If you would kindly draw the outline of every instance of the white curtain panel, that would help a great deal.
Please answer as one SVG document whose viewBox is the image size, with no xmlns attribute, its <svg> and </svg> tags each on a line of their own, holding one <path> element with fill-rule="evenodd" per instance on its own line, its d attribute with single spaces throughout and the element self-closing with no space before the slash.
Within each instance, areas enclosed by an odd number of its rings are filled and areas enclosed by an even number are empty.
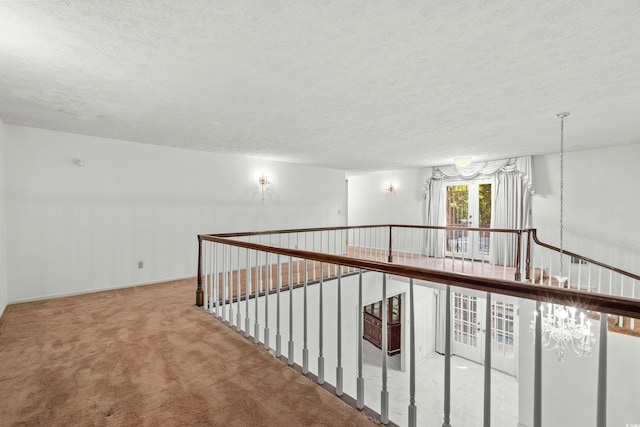
<svg viewBox="0 0 640 427">
<path fill-rule="evenodd" d="M 426 204 L 426 225 L 445 226 L 444 203 L 446 203 L 443 187 L 443 180 L 440 178 L 432 178 L 427 181 L 425 188 Z M 426 255 L 433 257 L 440 257 L 444 256 L 444 246 L 445 234 L 443 230 L 426 230 Z"/>
</svg>

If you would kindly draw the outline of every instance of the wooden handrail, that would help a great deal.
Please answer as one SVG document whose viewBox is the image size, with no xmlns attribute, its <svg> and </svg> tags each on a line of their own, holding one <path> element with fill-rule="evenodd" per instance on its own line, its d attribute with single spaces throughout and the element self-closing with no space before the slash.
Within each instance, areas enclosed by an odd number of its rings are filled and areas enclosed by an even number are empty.
<svg viewBox="0 0 640 427">
<path fill-rule="evenodd" d="M 386 224 L 384 225 L 373 225 L 351 226 L 322 227 L 314 228 L 288 229 L 282 229 L 261 231 L 247 232 L 220 233 L 208 234 L 205 236 L 232 237 L 241 237 L 257 235 L 286 234 L 323 231 L 342 230 L 350 229 L 369 228 L 381 228 L 390 226 Z"/>
<path fill-rule="evenodd" d="M 578 254 L 563 249 L 562 253 L 572 257 L 577 258 L 591 264 L 593 264 L 615 272 L 624 276 L 640 281 L 640 276 L 623 270 L 616 267 L 611 266 Z M 537 229 L 530 229 L 525 231 L 530 232 L 533 238 L 534 242 L 538 245 L 557 252 L 560 253 L 560 248 L 551 245 L 540 241 L 537 236 Z"/>
<path fill-rule="evenodd" d="M 511 229 L 493 228 L 469 227 L 447 226 L 440 226 L 418 225 L 411 225 L 393 224 L 388 225 L 397 228 L 411 228 L 422 229 L 445 230 L 452 230 L 477 231 L 488 232 L 507 233 L 516 234 L 529 230 L 527 229 Z"/>
<path fill-rule="evenodd" d="M 358 229 L 363 228 L 383 228 L 390 227 L 390 230 L 394 228 L 408 228 L 438 230 L 457 230 L 491 232 L 516 234 L 520 240 L 522 233 L 528 233 L 525 260 L 527 275 L 530 267 L 530 251 L 531 247 L 530 236 L 532 236 L 535 243 L 541 246 L 559 253 L 560 249 L 552 245 L 540 241 L 537 236 L 537 229 L 533 228 L 527 229 L 478 228 L 420 225 L 392 224 L 368 224 L 370 225 L 325 227 L 292 229 L 282 229 L 261 231 L 207 234 L 202 236 L 233 237 L 243 237 L 255 235 L 288 234 L 309 232 Z M 625 276 L 640 281 L 640 276 L 620 269 L 563 249 L 563 253 L 582 260 L 589 263 L 608 269 Z M 521 257 L 520 251 L 518 251 L 517 258 Z M 520 263 L 516 266 L 519 267 Z"/>
<path fill-rule="evenodd" d="M 520 232 L 528 231 L 528 229 L 519 230 L 515 229 L 485 228 L 460 227 L 442 226 L 414 225 L 392 224 L 378 224 L 374 225 L 370 224 L 369 225 L 349 226 L 322 227 L 314 228 L 288 229 L 282 229 L 247 232 L 219 233 L 206 234 L 207 236 L 230 237 L 242 237 L 256 235 L 287 234 L 309 232 L 341 230 L 368 228 L 384 228 L 388 227 L 395 228 L 412 228 L 421 229 L 444 230 L 453 230 L 478 231 L 516 234 Z"/>
<path fill-rule="evenodd" d="M 550 303 L 575 306 L 584 309 L 628 317 L 640 318 L 640 300 L 622 297 L 598 294 L 570 289 L 531 284 L 514 281 L 480 277 L 464 274 L 405 265 L 401 265 L 348 257 L 340 255 L 327 254 L 296 249 L 281 248 L 265 245 L 228 239 L 228 233 L 219 235 L 198 235 L 200 245 L 202 240 L 249 249 L 322 262 L 341 265 L 371 271 L 460 287 L 480 291 L 496 293 Z"/>
</svg>

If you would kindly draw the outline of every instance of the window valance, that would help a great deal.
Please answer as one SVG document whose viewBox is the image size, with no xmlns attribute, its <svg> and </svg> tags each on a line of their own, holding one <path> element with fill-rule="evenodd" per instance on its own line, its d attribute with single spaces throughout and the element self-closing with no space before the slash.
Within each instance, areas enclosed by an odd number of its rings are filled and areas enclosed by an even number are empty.
<svg viewBox="0 0 640 427">
<path fill-rule="evenodd" d="M 509 174 L 516 174 L 520 175 L 528 190 L 533 194 L 533 180 L 532 173 L 531 156 L 526 156 L 480 162 L 476 162 L 464 167 L 459 167 L 455 165 L 447 165 L 427 168 L 427 179 L 425 187 L 425 196 L 428 196 L 428 190 L 432 180 L 442 180 L 457 179 L 466 180 L 491 177 L 502 173 Z"/>
</svg>

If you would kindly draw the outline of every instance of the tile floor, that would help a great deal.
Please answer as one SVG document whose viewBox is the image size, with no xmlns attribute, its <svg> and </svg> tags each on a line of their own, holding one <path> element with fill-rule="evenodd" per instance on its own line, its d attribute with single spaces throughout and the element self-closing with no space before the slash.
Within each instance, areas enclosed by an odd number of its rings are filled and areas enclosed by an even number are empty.
<svg viewBox="0 0 640 427">
<path fill-rule="evenodd" d="M 451 359 L 451 425 L 458 427 L 476 427 L 482 425 L 483 415 L 483 398 L 484 366 L 455 356 Z M 437 354 L 416 362 L 416 401 L 418 426 L 441 426 L 443 421 L 444 391 L 444 356 Z M 492 377 L 492 404 L 491 427 L 516 427 L 518 423 L 518 383 L 515 377 L 493 370 Z M 388 365 L 389 419 L 401 426 L 406 426 L 408 421 L 409 389 L 409 373 L 400 371 L 400 356 L 389 357 Z M 378 412 L 380 411 L 380 394 L 382 381 L 381 364 L 381 351 L 365 340 L 363 346 L 363 373 L 365 380 L 365 404 Z"/>
</svg>

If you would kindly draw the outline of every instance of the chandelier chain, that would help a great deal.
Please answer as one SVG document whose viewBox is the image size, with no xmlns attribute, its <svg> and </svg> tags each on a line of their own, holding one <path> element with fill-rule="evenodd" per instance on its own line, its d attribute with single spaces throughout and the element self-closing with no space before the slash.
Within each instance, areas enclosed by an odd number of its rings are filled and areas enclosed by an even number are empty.
<svg viewBox="0 0 640 427">
<path fill-rule="evenodd" d="M 563 361 L 571 351 L 578 357 L 590 357 L 595 340 L 595 336 L 591 331 L 591 323 L 585 313 L 574 307 L 557 304 L 547 304 L 545 309 L 545 305 L 541 304 L 539 308 L 535 313 L 530 325 L 530 329 L 536 340 L 539 332 L 541 342 L 536 344 L 548 350 L 554 351 L 559 361 Z M 569 287 L 568 278 L 564 276 L 564 263 L 563 259 L 564 251 L 563 233 L 564 213 L 564 119 L 571 113 L 565 112 L 556 114 L 556 118 L 561 120 L 560 131 L 560 275 L 555 277 L 559 287 Z"/>
<path fill-rule="evenodd" d="M 563 253 L 563 247 L 564 249 L 563 240 L 563 221 L 564 199 L 564 117 L 560 117 L 561 121 L 560 144 L 560 220 L 559 224 L 560 236 L 560 276 L 563 277 L 564 270 Z"/>
</svg>

